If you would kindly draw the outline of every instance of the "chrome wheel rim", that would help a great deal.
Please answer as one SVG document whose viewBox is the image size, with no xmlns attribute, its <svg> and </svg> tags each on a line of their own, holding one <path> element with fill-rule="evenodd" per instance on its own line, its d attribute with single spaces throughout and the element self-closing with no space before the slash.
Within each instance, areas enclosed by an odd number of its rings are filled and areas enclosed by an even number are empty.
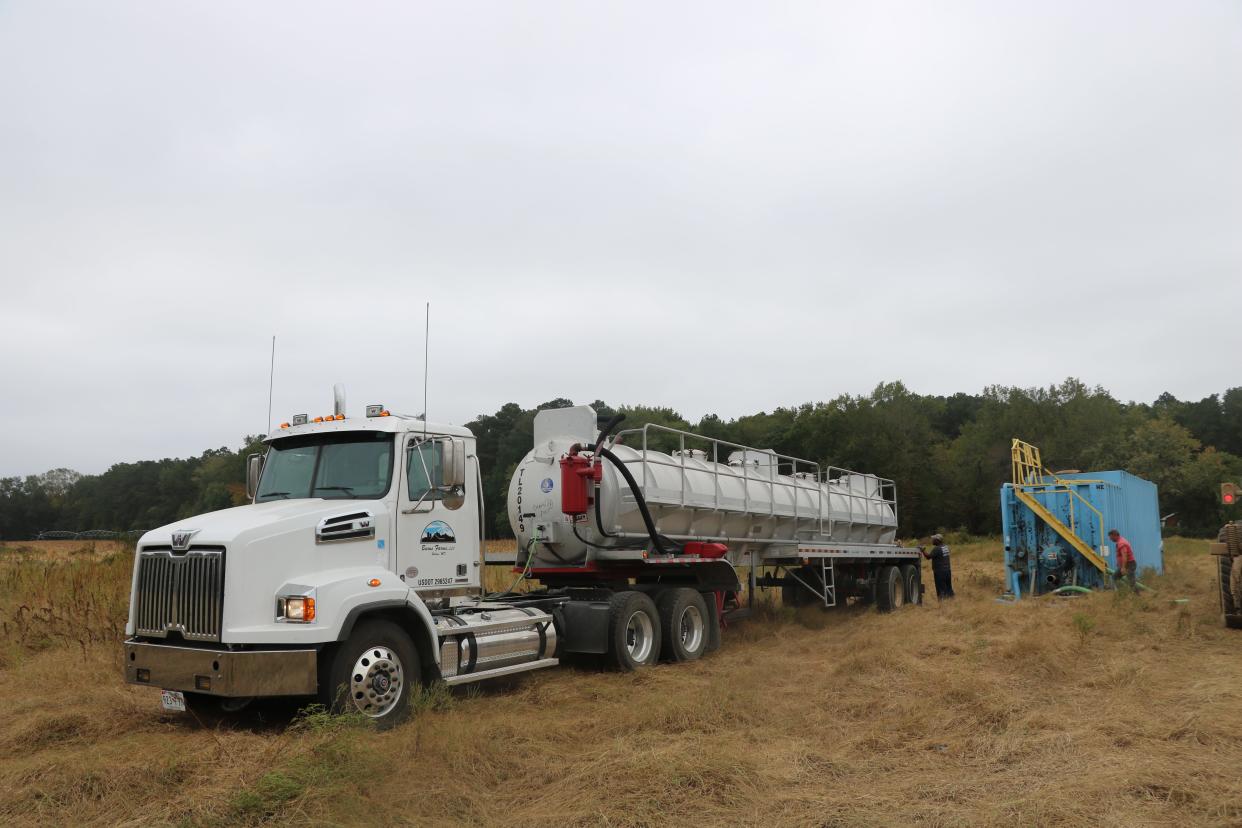
<svg viewBox="0 0 1242 828">
<path fill-rule="evenodd" d="M 696 653 L 701 648 L 704 638 L 705 623 L 702 614 L 697 606 L 690 605 L 684 609 L 679 620 L 679 636 L 683 649 L 689 653 Z"/>
<path fill-rule="evenodd" d="M 897 585 L 894 591 L 893 604 L 893 608 L 901 608 L 905 603 L 905 584 L 904 579 L 899 577 L 897 580 Z"/>
<path fill-rule="evenodd" d="M 381 717 L 390 712 L 401 698 L 405 682 L 403 666 L 395 651 L 384 645 L 374 645 L 365 649 L 356 661 L 351 674 L 350 689 L 350 698 L 355 708 L 363 714 L 373 718 Z"/>
<path fill-rule="evenodd" d="M 645 612 L 635 611 L 628 619 L 626 625 L 626 647 L 629 654 L 634 661 L 640 663 L 646 662 L 651 654 L 653 646 L 653 626 L 650 618 Z"/>
</svg>

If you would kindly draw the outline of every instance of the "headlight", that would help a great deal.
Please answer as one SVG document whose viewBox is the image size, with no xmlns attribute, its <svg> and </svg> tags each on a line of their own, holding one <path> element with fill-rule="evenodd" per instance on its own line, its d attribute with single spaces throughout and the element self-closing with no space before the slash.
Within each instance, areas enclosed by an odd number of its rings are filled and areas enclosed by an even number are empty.
<svg viewBox="0 0 1242 828">
<path fill-rule="evenodd" d="M 282 621 L 300 623 L 314 622 L 316 613 L 315 606 L 315 600 L 313 596 L 300 595 L 298 596 L 285 596 L 277 599 L 277 620 Z"/>
</svg>

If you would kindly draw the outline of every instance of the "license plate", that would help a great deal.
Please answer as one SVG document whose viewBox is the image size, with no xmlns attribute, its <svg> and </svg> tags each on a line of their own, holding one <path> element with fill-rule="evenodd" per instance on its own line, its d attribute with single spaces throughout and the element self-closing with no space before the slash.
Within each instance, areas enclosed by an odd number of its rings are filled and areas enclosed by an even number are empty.
<svg viewBox="0 0 1242 828">
<path fill-rule="evenodd" d="M 161 701 L 162 706 L 165 711 L 186 712 L 186 703 L 184 693 L 179 691 L 162 690 Z"/>
</svg>

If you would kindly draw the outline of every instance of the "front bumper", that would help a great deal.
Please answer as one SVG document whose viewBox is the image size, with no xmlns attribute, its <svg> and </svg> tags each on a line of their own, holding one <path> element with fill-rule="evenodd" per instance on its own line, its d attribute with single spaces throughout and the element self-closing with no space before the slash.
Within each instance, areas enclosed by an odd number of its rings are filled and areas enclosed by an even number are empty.
<svg viewBox="0 0 1242 828">
<path fill-rule="evenodd" d="M 235 651 L 186 647 L 127 640 L 125 644 L 125 669 L 127 683 L 227 697 L 246 697 L 311 695 L 317 692 L 317 651 L 313 649 L 298 649 Z"/>
</svg>

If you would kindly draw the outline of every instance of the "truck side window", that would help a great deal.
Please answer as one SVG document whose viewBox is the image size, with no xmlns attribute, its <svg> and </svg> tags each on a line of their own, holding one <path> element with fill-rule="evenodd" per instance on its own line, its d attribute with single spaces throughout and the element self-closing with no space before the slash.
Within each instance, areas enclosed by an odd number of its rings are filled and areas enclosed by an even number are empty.
<svg viewBox="0 0 1242 828">
<path fill-rule="evenodd" d="M 443 459 L 441 446 L 437 441 L 430 440 L 412 443 L 412 449 L 408 452 L 407 467 L 408 495 L 411 502 L 440 500 L 443 492 L 435 488 L 443 484 Z"/>
</svg>

